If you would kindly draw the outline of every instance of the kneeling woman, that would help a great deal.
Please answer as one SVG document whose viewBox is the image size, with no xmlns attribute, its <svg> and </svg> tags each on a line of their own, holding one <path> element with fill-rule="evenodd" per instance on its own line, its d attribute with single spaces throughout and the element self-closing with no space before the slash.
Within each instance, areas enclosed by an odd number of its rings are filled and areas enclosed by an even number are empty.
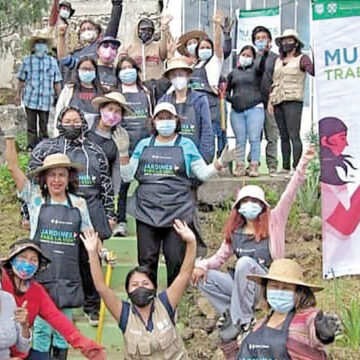
<svg viewBox="0 0 360 360">
<path fill-rule="evenodd" d="M 173 227 L 186 246 L 185 256 L 179 273 L 171 285 L 156 297 L 157 283 L 153 273 L 150 269 L 140 266 L 135 268 L 128 273 L 125 284 L 126 291 L 132 303 L 124 301 L 117 297 L 114 291 L 106 286 L 97 252 L 99 241 L 97 234 L 92 231 L 87 232 L 81 237 L 88 252 L 92 276 L 97 290 L 103 299 L 107 307 L 117 322 L 124 335 L 125 348 L 124 353 L 124 360 L 139 359 L 151 359 L 184 360 L 188 359 L 184 345 L 175 325 L 175 312 L 178 304 L 189 282 L 196 254 L 196 239 L 194 234 L 187 225 L 179 220 L 175 220 Z"/>
<path fill-rule="evenodd" d="M 221 339 L 226 343 L 236 338 L 238 334 L 248 330 L 254 318 L 254 308 L 260 297 L 260 288 L 256 287 L 254 283 L 247 280 L 247 274 L 265 274 L 272 261 L 285 256 L 285 231 L 288 215 L 298 190 L 304 179 L 306 167 L 315 154 L 315 150 L 311 147 L 303 156 L 293 176 L 275 208 L 271 209 L 265 198 L 264 192 L 259 186 L 251 185 L 243 187 L 239 192 L 225 227 L 225 238 L 219 250 L 210 258 L 197 261 L 192 278 L 196 285 L 200 279 L 205 281 L 199 281 L 199 287 L 201 291 L 209 300 L 219 314 L 225 313 L 226 320 L 220 331 Z M 228 274 L 222 272 L 218 270 L 233 254 L 237 257 L 236 268 Z"/>
<path fill-rule="evenodd" d="M 287 259 L 278 259 L 273 262 L 267 275 L 249 275 L 247 279 L 255 281 L 261 286 L 266 301 L 270 311 L 266 318 L 259 322 L 255 327 L 243 340 L 236 360 L 257 359 L 306 360 L 327 360 L 324 345 L 332 343 L 337 335 L 341 333 L 342 328 L 341 321 L 336 314 L 325 314 L 316 308 L 316 300 L 313 292 L 323 289 L 318 286 L 304 283 L 301 267 L 293 260 Z"/>
<path fill-rule="evenodd" d="M 207 165 L 193 141 L 178 134 L 180 130 L 180 120 L 173 105 L 166 102 L 157 105 L 154 111 L 154 119 L 152 120 L 153 136 L 142 140 L 136 146 L 129 163 L 127 148 L 120 152 L 121 170 L 121 175 L 124 180 L 131 181 L 134 177 L 140 182 L 129 208 L 129 212 L 136 218 L 138 246 L 138 261 L 140 265 L 148 266 L 156 275 L 161 243 L 162 243 L 167 268 L 168 280 L 168 286 L 172 283 L 179 271 L 184 254 L 184 248 L 172 226 L 175 219 L 185 220 L 190 226 L 193 218 L 194 204 L 192 200 L 190 174 L 194 174 L 199 180 L 206 181 L 233 160 L 235 150 L 224 149 L 221 157 L 214 164 Z M 120 134 L 117 140 L 119 149 L 126 147 L 125 130 L 118 129 Z"/>
</svg>

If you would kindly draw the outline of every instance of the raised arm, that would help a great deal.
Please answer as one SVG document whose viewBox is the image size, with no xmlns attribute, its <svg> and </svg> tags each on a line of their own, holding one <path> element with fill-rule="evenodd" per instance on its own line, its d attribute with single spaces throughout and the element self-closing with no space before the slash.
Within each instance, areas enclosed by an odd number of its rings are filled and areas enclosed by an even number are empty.
<svg viewBox="0 0 360 360">
<path fill-rule="evenodd" d="M 58 30 L 57 49 L 57 56 L 59 60 L 64 59 L 68 54 L 68 50 L 66 42 L 66 34 L 68 26 L 68 25 L 64 23 L 58 26 Z"/>
<path fill-rule="evenodd" d="M 180 237 L 182 241 L 186 243 L 186 247 L 185 256 L 179 273 L 171 285 L 167 290 L 167 295 L 169 302 L 173 309 L 177 309 L 176 308 L 179 302 L 189 283 L 192 272 L 194 265 L 196 254 L 196 238 L 194 234 L 191 230 L 186 223 L 179 220 L 175 220 L 173 226 L 175 230 Z"/>
<path fill-rule="evenodd" d="M 121 18 L 123 6 L 123 0 L 112 0 L 112 9 L 110 17 L 105 34 L 105 36 L 111 36 L 115 38 L 117 37 L 119 25 Z"/>
<path fill-rule="evenodd" d="M 117 297 L 114 291 L 105 284 L 104 277 L 101 266 L 99 258 L 98 250 L 101 243 L 96 232 L 92 230 L 88 231 L 84 231 L 84 235 L 80 235 L 81 238 L 88 253 L 90 265 L 91 273 L 94 283 L 96 289 L 103 300 L 106 306 L 112 315 L 116 319 L 117 323 L 119 323 L 122 310 L 122 303 L 121 299 Z"/>
<path fill-rule="evenodd" d="M 171 34 L 169 28 L 169 24 L 173 19 L 174 18 L 170 15 L 165 15 L 161 17 L 161 25 L 160 30 L 161 28 L 160 51 L 160 58 L 165 61 L 168 57 L 168 52 L 170 45 L 174 42 Z"/>
<path fill-rule="evenodd" d="M 222 31 L 221 27 L 222 17 L 223 17 L 222 13 L 219 9 L 213 18 L 214 26 L 214 52 L 216 56 L 220 59 L 222 59 L 223 55 L 223 51 L 221 41 L 221 37 Z"/>
</svg>

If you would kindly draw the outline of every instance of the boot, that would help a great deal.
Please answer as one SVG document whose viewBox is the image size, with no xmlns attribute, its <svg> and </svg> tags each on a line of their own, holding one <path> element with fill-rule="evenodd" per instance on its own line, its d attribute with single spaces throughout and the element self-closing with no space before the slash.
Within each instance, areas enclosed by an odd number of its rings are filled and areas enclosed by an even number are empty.
<svg viewBox="0 0 360 360">
<path fill-rule="evenodd" d="M 236 167 L 233 171 L 233 176 L 238 177 L 245 176 L 246 174 L 245 170 L 245 166 L 243 162 L 237 162 Z"/>
<path fill-rule="evenodd" d="M 251 162 L 249 172 L 249 176 L 252 177 L 258 177 L 259 175 L 258 169 L 259 165 L 259 163 L 257 162 Z"/>
<path fill-rule="evenodd" d="M 222 341 L 220 347 L 222 351 L 225 356 L 226 360 L 235 360 L 237 355 L 239 351 L 239 346 L 236 339 L 229 342 L 226 342 Z"/>
</svg>

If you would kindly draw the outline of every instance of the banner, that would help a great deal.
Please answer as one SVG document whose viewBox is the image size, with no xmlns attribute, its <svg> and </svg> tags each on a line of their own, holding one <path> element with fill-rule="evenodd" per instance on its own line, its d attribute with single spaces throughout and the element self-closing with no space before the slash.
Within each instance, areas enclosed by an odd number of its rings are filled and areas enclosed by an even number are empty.
<svg viewBox="0 0 360 360">
<path fill-rule="evenodd" d="M 346 275 L 360 274 L 360 125 L 360 1 L 348 0 L 318 0 L 313 5 L 313 23 L 315 58 L 315 68 L 319 125 L 321 172 L 322 210 L 323 232 L 323 278 L 329 278 Z"/>
<path fill-rule="evenodd" d="M 275 38 L 281 35 L 281 27 L 279 6 L 274 8 L 270 8 L 254 10 L 237 10 L 236 12 L 238 21 L 237 30 L 237 52 L 239 52 L 243 46 L 248 45 L 253 45 L 251 36 L 253 29 L 257 26 L 262 25 L 267 27 L 270 31 L 272 35 L 273 41 L 273 51 L 277 52 L 277 47 L 274 42 Z"/>
</svg>

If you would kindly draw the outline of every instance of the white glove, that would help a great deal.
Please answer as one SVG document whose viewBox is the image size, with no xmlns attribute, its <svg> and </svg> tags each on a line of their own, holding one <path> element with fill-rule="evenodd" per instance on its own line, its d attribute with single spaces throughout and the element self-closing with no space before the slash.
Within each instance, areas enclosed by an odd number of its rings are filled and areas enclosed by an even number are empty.
<svg viewBox="0 0 360 360">
<path fill-rule="evenodd" d="M 124 157 L 128 156 L 128 152 L 130 144 L 129 136 L 127 132 L 123 127 L 119 126 L 118 126 L 114 133 L 113 132 L 112 138 L 116 145 L 118 149 L 120 156 L 120 157 Z"/>
<path fill-rule="evenodd" d="M 116 265 L 116 256 L 110 256 L 112 255 L 108 249 L 106 248 L 101 248 L 99 255 L 101 259 L 102 260 L 106 262 L 108 264 L 112 265 L 112 266 Z"/>
<path fill-rule="evenodd" d="M 219 164 L 224 168 L 228 166 L 230 162 L 240 157 L 240 148 L 241 147 L 237 146 L 233 149 L 229 150 L 229 147 L 227 143 L 219 159 L 218 160 Z"/>
<path fill-rule="evenodd" d="M 0 116 L 1 120 L 1 130 L 3 131 L 5 139 L 14 139 L 16 138 L 17 128 L 14 120 L 10 115 L 9 110 L 5 110 Z"/>
</svg>

